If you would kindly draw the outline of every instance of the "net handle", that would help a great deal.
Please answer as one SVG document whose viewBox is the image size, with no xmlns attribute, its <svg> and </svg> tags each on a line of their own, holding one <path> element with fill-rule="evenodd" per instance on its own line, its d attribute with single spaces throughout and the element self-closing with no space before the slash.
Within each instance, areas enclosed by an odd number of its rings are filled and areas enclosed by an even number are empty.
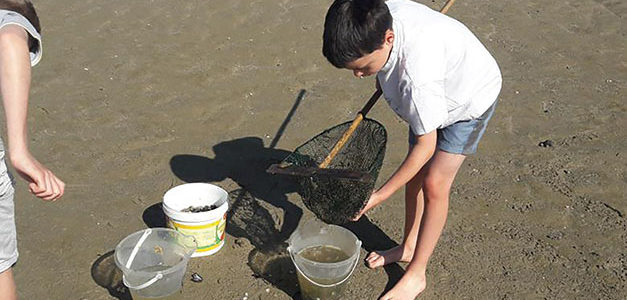
<svg viewBox="0 0 627 300">
<path fill-rule="evenodd" d="M 343 147 L 344 145 L 349 139 L 358 126 L 365 117 L 365 116 L 378 100 L 382 94 L 382 90 L 377 89 L 366 104 L 360 111 L 357 115 L 348 129 L 344 133 L 338 142 L 334 146 L 322 163 L 317 167 L 322 168 L 327 168 L 333 159 L 339 152 Z"/>
<path fill-rule="evenodd" d="M 449 8 L 453 5 L 456 0 L 448 0 L 444 6 L 440 11 L 440 13 L 445 14 L 448 12 Z"/>
</svg>

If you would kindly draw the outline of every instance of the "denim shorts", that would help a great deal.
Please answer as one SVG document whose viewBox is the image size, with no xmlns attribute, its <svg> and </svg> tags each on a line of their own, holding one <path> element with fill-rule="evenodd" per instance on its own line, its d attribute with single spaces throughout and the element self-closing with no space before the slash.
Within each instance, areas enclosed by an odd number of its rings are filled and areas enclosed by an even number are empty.
<svg viewBox="0 0 627 300">
<path fill-rule="evenodd" d="M 476 152 L 479 141 L 484 133 L 489 120 L 493 114 L 498 101 L 497 99 L 479 118 L 464 121 L 460 121 L 441 129 L 437 129 L 437 148 L 448 153 L 468 155 Z M 415 136 L 410 127 L 409 134 L 409 141 L 410 145 L 414 145 L 416 143 Z"/>
</svg>

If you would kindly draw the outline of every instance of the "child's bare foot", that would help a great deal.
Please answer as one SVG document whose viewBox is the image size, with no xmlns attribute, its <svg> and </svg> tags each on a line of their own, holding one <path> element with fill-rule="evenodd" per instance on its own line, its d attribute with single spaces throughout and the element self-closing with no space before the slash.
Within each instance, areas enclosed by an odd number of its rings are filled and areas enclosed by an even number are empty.
<svg viewBox="0 0 627 300">
<path fill-rule="evenodd" d="M 416 274 L 408 272 L 407 271 L 401 279 L 394 287 L 378 300 L 413 300 L 425 289 L 426 285 L 426 278 L 424 272 L 419 272 Z"/>
<path fill-rule="evenodd" d="M 373 269 L 379 267 L 389 264 L 397 262 L 410 262 L 412 258 L 414 253 L 414 249 L 409 249 L 402 244 L 392 248 L 384 251 L 380 251 L 372 252 L 367 256 L 366 260 L 368 267 Z"/>
</svg>

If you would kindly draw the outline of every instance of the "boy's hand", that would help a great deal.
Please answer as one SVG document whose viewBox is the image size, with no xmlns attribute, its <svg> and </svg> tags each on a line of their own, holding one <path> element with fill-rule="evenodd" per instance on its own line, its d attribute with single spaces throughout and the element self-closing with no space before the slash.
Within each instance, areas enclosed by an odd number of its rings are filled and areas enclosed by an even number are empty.
<svg viewBox="0 0 627 300">
<path fill-rule="evenodd" d="M 29 190 L 36 196 L 47 201 L 55 201 L 61 197 L 64 193 L 65 184 L 48 169 L 40 163 L 28 153 L 15 157 L 11 156 L 11 163 L 20 176 L 29 182 Z"/>
<path fill-rule="evenodd" d="M 367 204 L 365 206 L 361 211 L 357 213 L 358 214 L 349 220 L 353 221 L 357 221 L 368 211 L 376 206 L 381 203 L 384 199 L 381 199 L 376 192 L 377 191 L 373 191 L 373 192 L 368 200 Z"/>
</svg>

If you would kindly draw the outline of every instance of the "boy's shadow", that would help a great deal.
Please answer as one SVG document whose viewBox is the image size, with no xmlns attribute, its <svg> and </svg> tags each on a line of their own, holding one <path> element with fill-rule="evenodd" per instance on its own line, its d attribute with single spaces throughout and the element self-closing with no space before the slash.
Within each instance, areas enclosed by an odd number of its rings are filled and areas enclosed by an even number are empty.
<svg viewBox="0 0 627 300">
<path fill-rule="evenodd" d="M 262 139 L 256 137 L 245 137 L 213 145 L 214 159 L 196 155 L 176 155 L 169 161 L 174 174 L 185 182 L 216 182 L 229 178 L 238 184 L 240 188 L 229 192 L 229 209 L 226 230 L 231 236 L 248 239 L 255 248 L 250 252 L 248 263 L 256 277 L 262 278 L 294 298 L 298 298 L 298 288 L 295 271 L 286 250 L 287 246 L 285 242 L 296 228 L 303 214 L 302 209 L 288 200 L 287 194 L 297 191 L 297 185 L 292 178 L 278 175 L 270 175 L 265 171 L 269 165 L 280 162 L 292 152 L 264 147 Z M 160 204 L 156 204 L 145 210 L 143 218 L 148 226 L 156 226 L 164 224 L 164 218 Z"/>
<path fill-rule="evenodd" d="M 170 165 L 174 174 L 185 182 L 219 182 L 229 177 L 254 198 L 269 204 L 273 207 L 282 210 L 283 215 L 281 227 L 278 231 L 278 236 L 272 240 L 286 240 L 297 226 L 303 210 L 288 200 L 287 194 L 297 191 L 297 185 L 290 177 L 267 174 L 265 170 L 272 164 L 280 162 L 292 152 L 264 147 L 262 139 L 256 137 L 244 137 L 233 140 L 219 143 L 212 148 L 215 155 L 213 159 L 204 156 L 181 154 L 171 158 Z M 250 238 L 245 232 L 243 237 Z"/>
</svg>

